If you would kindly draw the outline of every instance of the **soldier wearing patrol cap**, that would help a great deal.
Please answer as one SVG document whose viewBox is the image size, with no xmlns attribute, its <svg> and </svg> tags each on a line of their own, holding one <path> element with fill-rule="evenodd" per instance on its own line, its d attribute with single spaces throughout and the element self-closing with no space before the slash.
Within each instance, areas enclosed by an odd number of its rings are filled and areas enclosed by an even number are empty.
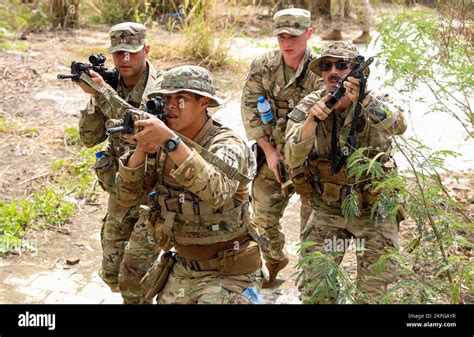
<svg viewBox="0 0 474 337">
<path fill-rule="evenodd" d="M 167 251 L 152 268 L 146 278 L 151 280 L 151 286 L 147 291 L 147 297 L 152 298 L 158 293 L 157 302 L 162 304 L 167 303 L 193 304 L 204 303 L 254 303 L 258 301 L 258 293 L 262 279 L 260 250 L 257 243 L 259 239 L 249 220 L 249 185 L 256 166 L 253 156 L 243 139 L 228 128 L 217 123 L 208 115 L 207 108 L 220 106 L 223 102 L 216 94 L 211 73 L 202 67 L 187 65 L 170 69 L 164 73 L 160 88 L 152 94 L 162 96 L 165 101 L 166 123 L 150 115 L 150 119 L 136 121 L 134 125 L 145 128 L 129 138 L 138 142 L 135 150 L 121 158 L 116 183 L 119 203 L 131 206 L 140 203 L 144 196 L 149 196 L 149 204 L 141 206 L 140 218 L 135 229 L 145 228 L 155 239 L 159 248 Z"/>
<path fill-rule="evenodd" d="M 79 131 L 82 142 L 89 148 L 107 140 L 107 148 L 99 154 L 95 169 L 102 188 L 109 193 L 108 207 L 101 231 L 101 240 L 103 252 L 102 265 L 99 274 L 106 284 L 110 286 L 113 291 L 121 291 L 125 303 L 141 303 L 144 295 L 140 285 L 140 280 L 146 272 L 156 257 L 154 245 L 150 240 L 144 241 L 140 255 L 132 258 L 123 258 L 126 244 L 130 237 L 134 225 L 138 218 L 138 207 L 125 207 L 118 204 L 116 199 L 115 182 L 115 177 L 118 166 L 118 158 L 130 149 L 132 145 L 122 139 L 118 133 L 107 137 L 105 133 L 105 124 L 108 119 L 116 119 L 120 117 L 120 112 L 102 96 L 93 89 L 83 82 L 78 82 L 84 92 L 91 94 L 91 99 L 86 108 L 82 110 L 79 122 Z M 137 108 L 144 104 L 146 96 L 156 87 L 158 73 L 147 59 L 151 48 L 146 41 L 146 28 L 141 24 L 130 22 L 125 22 L 113 26 L 110 30 L 110 46 L 108 50 L 112 55 L 114 64 L 119 74 L 118 86 L 114 90 L 131 105 Z M 99 75 L 91 70 L 90 75 L 96 83 L 102 80 Z"/>
<path fill-rule="evenodd" d="M 300 172 L 301 181 L 294 184 L 311 197 L 312 212 L 307 223 L 301 233 L 301 240 L 315 243 L 302 254 L 317 250 L 331 258 L 340 265 L 347 247 L 344 243 L 352 239 L 356 239 L 357 259 L 357 282 L 361 293 L 369 296 L 356 296 L 357 301 L 370 303 L 379 302 L 387 290 L 387 285 L 396 280 L 397 264 L 389 258 L 383 273 L 376 275 L 371 266 L 379 260 L 385 248 L 398 248 L 398 222 L 401 218 L 393 219 L 389 216 L 379 215 L 374 220 L 371 216 L 371 210 L 380 193 L 371 185 L 375 181 L 363 176 L 357 181 L 349 175 L 346 158 L 356 149 L 346 146 L 349 142 L 349 135 L 354 135 L 356 148 L 367 148 L 365 153 L 370 160 L 378 160 L 386 173 L 395 170 L 395 165 L 392 156 L 392 136 L 403 134 L 407 127 L 402 111 L 391 104 L 387 95 L 369 93 L 362 101 L 362 114 L 356 122 L 352 115 L 359 98 L 360 80 L 353 77 L 344 82 L 345 94 L 331 109 L 327 108 L 325 102 L 331 97 L 330 93 L 335 89 L 340 79 L 350 73 L 354 58 L 360 53 L 351 42 L 340 41 L 329 44 L 323 51 L 322 55 L 310 63 L 309 68 L 324 79 L 325 89 L 314 92 L 305 97 L 290 114 L 286 134 L 285 158 L 290 167 Z M 332 283 L 327 281 L 328 276 L 313 267 L 309 266 L 303 270 L 299 285 L 303 302 L 334 303 L 338 300 L 339 292 L 335 278 Z M 361 214 L 353 220 L 346 220 L 342 213 L 342 203 L 349 195 L 354 196 Z M 339 171 L 334 167 L 340 167 Z"/>
<path fill-rule="evenodd" d="M 264 282 L 264 287 L 270 287 L 275 284 L 277 273 L 287 265 L 289 260 L 284 251 L 285 236 L 281 228 L 280 220 L 291 196 L 291 190 L 282 189 L 282 184 L 288 186 L 280 175 L 278 164 L 283 169 L 287 168 L 283 154 L 284 138 L 287 122 L 287 115 L 301 99 L 321 86 L 320 78 L 308 69 L 308 64 L 315 56 L 308 44 L 312 33 L 310 12 L 296 7 L 279 11 L 274 16 L 274 34 L 277 38 L 279 45 L 279 49 L 267 52 L 253 61 L 243 88 L 241 103 L 241 113 L 248 140 L 255 140 L 258 145 L 258 172 L 252 186 L 252 204 L 253 210 L 252 219 L 262 231 L 270 240 L 270 247 L 264 253 L 270 275 L 270 280 Z M 269 102 L 271 106 L 275 123 L 271 125 L 265 125 L 262 121 L 257 110 L 257 103 L 260 96 L 264 96 Z M 302 199 L 301 222 L 304 223 L 309 213 L 309 207 Z"/>
</svg>

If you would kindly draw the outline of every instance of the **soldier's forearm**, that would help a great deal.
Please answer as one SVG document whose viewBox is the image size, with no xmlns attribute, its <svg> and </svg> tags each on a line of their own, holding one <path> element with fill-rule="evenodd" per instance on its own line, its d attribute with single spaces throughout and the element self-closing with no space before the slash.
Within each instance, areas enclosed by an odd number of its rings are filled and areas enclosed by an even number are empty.
<svg viewBox="0 0 474 337">
<path fill-rule="evenodd" d="M 309 114 L 304 123 L 302 127 L 299 142 L 300 140 L 300 142 L 309 138 L 315 135 L 316 131 L 317 123 L 314 119 L 312 114 Z"/>
<path fill-rule="evenodd" d="M 274 146 L 269 142 L 267 137 L 265 135 L 264 137 L 260 137 L 257 141 L 258 145 L 261 147 L 264 152 L 267 157 L 268 155 L 268 154 L 275 151 L 276 150 Z"/>
<path fill-rule="evenodd" d="M 138 148 L 133 152 L 133 153 L 129 160 L 128 159 L 127 167 L 131 168 L 135 168 L 139 166 L 145 161 L 146 157 L 146 153 Z"/>
<path fill-rule="evenodd" d="M 178 148 L 174 151 L 169 153 L 169 156 L 178 167 L 190 156 L 192 151 L 191 150 L 187 145 L 182 142 L 178 144 Z"/>
</svg>

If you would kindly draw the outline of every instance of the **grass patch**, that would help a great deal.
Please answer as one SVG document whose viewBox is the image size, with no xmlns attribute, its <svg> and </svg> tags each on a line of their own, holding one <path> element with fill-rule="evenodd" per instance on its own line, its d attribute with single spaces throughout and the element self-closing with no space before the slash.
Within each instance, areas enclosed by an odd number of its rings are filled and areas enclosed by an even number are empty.
<svg viewBox="0 0 474 337">
<path fill-rule="evenodd" d="M 168 28 L 171 34 L 167 38 L 168 43 L 164 44 L 160 41 L 154 41 L 154 37 L 150 36 L 150 44 L 158 48 L 152 48 L 151 58 L 166 63 L 174 65 L 188 63 L 194 63 L 212 70 L 230 65 L 231 61 L 228 55 L 228 44 L 232 37 L 236 35 L 235 31 L 237 26 L 233 19 L 222 14 L 226 11 L 225 5 L 215 0 L 187 0 L 183 2 L 184 8 L 184 19 L 181 20 L 170 17 L 168 20 Z M 181 34 L 173 34 L 173 30 L 178 30 Z"/>
<path fill-rule="evenodd" d="M 30 197 L 13 200 L 0 200 L 0 253 L 5 253 L 12 252 L 12 248 L 22 245 L 24 232 L 27 228 L 40 229 L 46 228 L 50 226 L 58 226 L 67 222 L 74 213 L 74 204 L 64 199 L 65 195 L 63 191 L 57 191 L 52 187 L 49 187 L 36 193 Z"/>
<path fill-rule="evenodd" d="M 78 129 L 79 128 L 70 126 L 71 127 L 67 127 L 64 132 L 67 144 L 69 145 L 76 146 L 76 145 L 79 146 L 81 142 L 78 130 Z"/>
<path fill-rule="evenodd" d="M 16 122 L 3 118 L 0 117 L 0 134 L 6 134 L 17 133 L 23 136 L 28 137 L 33 137 L 38 136 L 39 132 L 37 128 L 33 127 L 23 126 L 19 126 Z"/>
<path fill-rule="evenodd" d="M 1 43 L 0 44 L 0 51 L 20 51 L 24 52 L 28 50 L 29 48 L 29 44 L 23 41 L 6 41 Z"/>
<path fill-rule="evenodd" d="M 7 120 L 3 118 L 0 117 L 0 134 L 5 133 L 8 131 L 8 126 L 9 124 Z"/>
<path fill-rule="evenodd" d="M 74 214 L 76 206 L 73 199 L 81 199 L 94 200 L 100 193 L 92 190 L 95 179 L 95 175 L 92 168 L 95 160 L 95 153 L 101 145 L 91 148 L 84 148 L 81 144 L 77 127 L 67 127 L 65 131 L 66 140 L 75 154 L 71 157 L 57 159 L 51 163 L 51 168 L 54 172 L 52 176 L 52 182 L 45 188 L 25 198 L 9 200 L 0 200 L 0 253 L 15 252 L 18 247 L 28 247 L 28 242 L 23 239 L 25 231 L 29 228 L 38 230 L 54 226 L 60 226 L 68 222 Z M 0 130 L 9 129 L 9 122 L 4 119 L 0 119 Z M 31 127 L 28 132 L 33 132 Z"/>
</svg>

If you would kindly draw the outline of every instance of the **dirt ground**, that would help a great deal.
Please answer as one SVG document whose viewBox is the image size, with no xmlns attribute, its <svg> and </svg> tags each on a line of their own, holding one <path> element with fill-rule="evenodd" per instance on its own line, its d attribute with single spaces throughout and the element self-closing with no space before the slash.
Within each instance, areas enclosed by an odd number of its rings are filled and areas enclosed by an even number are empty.
<svg viewBox="0 0 474 337">
<path fill-rule="evenodd" d="M 51 163 L 54 159 L 72 157 L 71 151 L 65 141 L 64 129 L 69 126 L 77 126 L 79 110 L 89 98 L 69 81 L 56 80 L 57 73 L 68 72 L 70 60 L 86 60 L 88 55 L 95 51 L 105 51 L 108 41 L 107 28 L 90 30 L 85 29 L 68 32 L 46 33 L 39 35 L 29 35 L 26 41 L 28 48 L 27 52 L 14 51 L 0 52 L 0 88 L 2 92 L 2 102 L 0 106 L 0 116 L 25 129 L 37 129 L 30 132 L 20 132 L 19 128 L 0 134 L 0 147 L 3 157 L 0 161 L 0 198 L 7 199 L 26 197 L 49 185 L 52 172 Z M 42 231 L 28 230 L 25 237 L 37 247 L 37 252 L 0 257 L 0 303 L 120 303 L 120 298 L 112 295 L 96 274 L 102 260 L 99 233 L 102 219 L 105 214 L 106 196 L 103 191 L 97 200 L 80 205 L 71 221 L 59 227 Z M 266 48 L 249 40 L 238 38 L 234 44 L 244 55 L 232 69 L 215 71 L 214 75 L 221 93 L 229 99 L 227 108 L 215 114 L 242 131 L 238 107 L 240 100 L 240 91 L 247 67 L 254 55 L 258 54 Z M 299 241 L 299 199 L 294 197 L 284 214 L 283 226 L 287 239 L 287 249 L 291 260 L 290 264 L 281 274 L 281 280 L 276 288 L 262 291 L 262 303 L 299 303 L 297 290 L 294 283 L 295 264 L 297 259 L 297 245 Z M 417 232 L 414 224 L 408 223 L 401 227 L 401 246 L 405 247 Z M 349 252 L 342 263 L 354 276 L 356 268 L 354 252 Z M 472 191 L 473 179 L 469 178 L 459 186 Z M 155 40 L 166 39 L 168 33 L 156 32 Z M 233 116 L 227 117 L 221 115 L 231 111 Z M 350 37 L 355 37 L 358 32 L 353 30 Z"/>
</svg>

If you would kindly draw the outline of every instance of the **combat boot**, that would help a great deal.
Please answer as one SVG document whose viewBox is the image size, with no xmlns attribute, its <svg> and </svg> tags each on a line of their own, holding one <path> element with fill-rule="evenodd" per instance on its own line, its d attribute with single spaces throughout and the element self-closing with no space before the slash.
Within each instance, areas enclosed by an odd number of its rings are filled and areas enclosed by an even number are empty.
<svg viewBox="0 0 474 337">
<path fill-rule="evenodd" d="M 274 286 L 276 282 L 276 277 L 279 271 L 280 271 L 286 267 L 289 262 L 289 261 L 288 257 L 285 257 L 281 262 L 277 263 L 272 263 L 266 262 L 266 266 L 269 272 L 269 280 L 267 281 L 265 280 L 262 285 L 262 288 L 269 288 Z"/>
<path fill-rule="evenodd" d="M 333 30 L 333 31 L 326 35 L 322 36 L 322 40 L 342 40 L 342 35 L 340 30 Z"/>
<path fill-rule="evenodd" d="M 356 44 L 363 44 L 367 43 L 370 37 L 370 32 L 368 31 L 363 31 L 361 35 L 357 38 L 353 40 L 353 43 Z"/>
</svg>

